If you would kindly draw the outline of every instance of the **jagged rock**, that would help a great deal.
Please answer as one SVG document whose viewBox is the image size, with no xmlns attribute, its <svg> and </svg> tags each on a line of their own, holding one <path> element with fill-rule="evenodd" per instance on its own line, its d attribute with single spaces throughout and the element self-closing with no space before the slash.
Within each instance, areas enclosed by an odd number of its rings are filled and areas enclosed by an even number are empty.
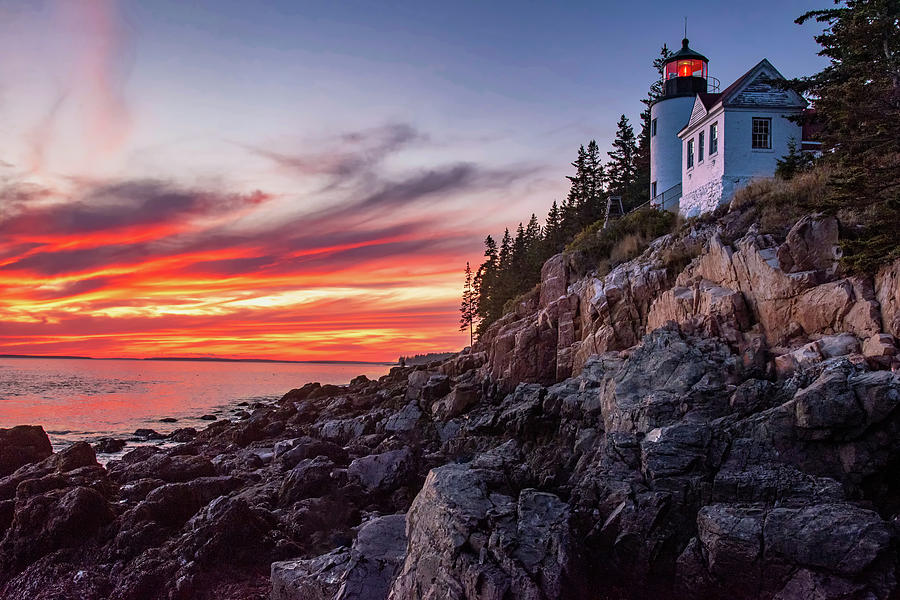
<svg viewBox="0 0 900 600">
<path fill-rule="evenodd" d="M 384 428 L 389 432 L 400 433 L 414 430 L 422 416 L 422 412 L 415 401 L 411 401 L 398 412 L 392 415 L 386 420 Z"/>
<path fill-rule="evenodd" d="M 348 477 L 352 480 L 358 482 L 368 491 L 385 491 L 402 485 L 408 478 L 412 468 L 413 456 L 408 448 L 400 449 L 358 458 L 352 461 L 347 470 Z"/>
<path fill-rule="evenodd" d="M 786 273 L 820 270 L 834 270 L 842 254 L 838 237 L 838 224 L 836 218 L 817 215 L 806 215 L 796 222 L 787 234 L 785 242 L 778 248 L 777 255 L 781 269 Z"/>
<path fill-rule="evenodd" d="M 708 335 L 716 335 L 737 343 L 740 338 L 739 332 L 749 329 L 752 321 L 742 293 L 722 287 L 705 280 L 701 280 L 689 287 L 677 286 L 659 296 L 652 304 L 647 319 L 646 331 L 650 332 L 670 321 L 689 326 L 694 330 L 702 331 Z"/>
<path fill-rule="evenodd" d="M 385 600 L 395 574 L 404 559 L 406 548 L 405 515 L 399 514 L 373 518 L 362 525 L 350 549 L 342 548 L 313 559 L 278 562 L 272 564 L 271 570 L 272 588 L 271 600 Z"/>
<path fill-rule="evenodd" d="M 335 466 L 331 460 L 324 456 L 300 460 L 286 475 L 278 493 L 278 500 L 280 505 L 285 506 L 305 498 L 319 496 L 325 492 L 332 480 L 331 474 Z"/>
<path fill-rule="evenodd" d="M 892 264 L 880 268 L 875 278 L 875 288 L 876 298 L 880 306 L 883 326 L 883 331 L 891 334 L 900 339 L 900 259 L 896 259 Z"/>
<path fill-rule="evenodd" d="M 306 384 L 299 388 L 293 389 L 286 393 L 279 401 L 279 403 L 284 403 L 300 401 L 307 399 L 313 392 L 321 388 L 321 384 L 317 382 L 311 382 Z"/>
<path fill-rule="evenodd" d="M 116 453 L 122 450 L 127 444 L 125 440 L 110 438 L 102 438 L 96 442 L 94 446 L 97 452 L 109 454 L 110 453 Z"/>
<path fill-rule="evenodd" d="M 114 519 L 114 514 L 107 500 L 95 490 L 85 487 L 75 487 L 68 489 L 56 489 L 42 493 L 36 493 L 16 500 L 14 517 L 0 546 L 0 563 L 7 572 L 19 569 L 36 559 L 60 548 L 82 545 L 102 527 Z"/>
<path fill-rule="evenodd" d="M 357 376 L 352 379 L 349 385 L 354 388 L 363 387 L 367 384 L 372 382 L 366 375 L 362 374 Z"/>
<path fill-rule="evenodd" d="M 897 360 L 898 350 L 894 336 L 890 334 L 876 334 L 866 339 L 863 344 L 862 350 L 862 354 L 874 364 L 883 367 L 891 367 Z"/>
<path fill-rule="evenodd" d="M 759 235 L 754 227 L 746 235 L 735 243 L 737 250 L 723 243 L 718 235 L 711 236 L 708 249 L 678 279 L 679 284 L 692 278 L 701 277 L 723 287 L 741 292 L 771 344 L 780 345 L 796 334 L 798 328 L 807 335 L 849 332 L 861 337 L 871 335 L 880 330 L 878 306 L 871 283 L 859 277 L 834 280 L 833 268 L 785 273 L 777 256 L 779 247 L 770 236 Z M 794 249 L 804 246 L 807 260 L 812 252 L 820 257 L 828 255 L 828 250 L 812 251 L 817 242 L 813 237 L 801 243 L 799 239 L 794 239 Z M 804 228 L 807 233 L 814 233 L 816 228 Z"/>
<path fill-rule="evenodd" d="M 375 421 L 371 415 L 361 415 L 357 417 L 345 419 L 335 419 L 324 422 L 318 429 L 319 435 L 325 440 L 336 443 L 345 444 L 364 435 L 374 431 Z"/>
<path fill-rule="evenodd" d="M 540 281 L 540 307 L 544 308 L 548 307 L 551 303 L 566 295 L 568 283 L 568 277 L 566 257 L 562 254 L 557 254 L 546 261 L 542 267 Z"/>
<path fill-rule="evenodd" d="M 468 373 L 481 367 L 487 358 L 485 352 L 474 352 L 468 350 L 461 352 L 455 357 L 449 359 L 440 365 L 440 372 L 450 377 L 457 377 L 465 373 Z"/>
<path fill-rule="evenodd" d="M 577 597 L 579 583 L 568 579 L 571 543 L 568 508 L 556 495 L 524 489 L 517 499 L 491 490 L 501 477 L 491 471 L 459 465 L 447 465 L 431 471 L 407 516 L 408 552 L 401 571 L 393 583 L 389 598 L 397 600 L 405 598 L 538 598 Z"/>
<path fill-rule="evenodd" d="M 347 451 L 340 446 L 331 442 L 317 439 L 307 436 L 289 441 L 290 446 L 276 447 L 274 454 L 283 468 L 292 469 L 302 461 L 320 456 L 324 456 L 336 463 L 346 463 L 347 457 Z"/>
<path fill-rule="evenodd" d="M 179 443 L 191 442 L 197 435 L 197 430 L 192 427 L 178 428 L 170 434 L 169 433 L 168 440 Z"/>
<path fill-rule="evenodd" d="M 165 438 L 165 435 L 162 434 L 151 428 L 139 428 L 134 431 L 133 435 L 138 438 L 142 438 L 148 440 L 160 440 Z"/>
<path fill-rule="evenodd" d="M 457 384 L 448 395 L 433 404 L 431 410 L 432 415 L 437 419 L 441 421 L 445 421 L 458 416 L 464 412 L 478 401 L 481 395 L 480 385 L 473 381 Z"/>
<path fill-rule="evenodd" d="M 675 331 L 661 329 L 647 336 L 615 376 L 607 379 L 600 392 L 600 400 L 603 410 L 604 429 L 609 432 L 617 431 L 646 433 L 655 428 L 675 423 L 691 411 L 700 410 L 717 417 L 728 409 L 729 394 L 725 386 L 728 371 L 738 367 L 727 347 L 710 340 L 695 345 Z"/>
<path fill-rule="evenodd" d="M 128 456 L 139 451 L 135 450 L 123 456 L 122 461 L 108 464 L 110 477 L 120 483 L 124 483 L 147 477 L 157 478 L 169 482 L 182 482 L 201 477 L 215 476 L 215 469 L 210 460 L 204 457 L 187 455 L 179 456 L 171 456 L 157 452 L 149 454 L 146 458 L 135 460 Z"/>
<path fill-rule="evenodd" d="M 49 438 L 41 426 L 20 425 L 7 429 L 0 429 L 0 476 L 8 475 L 23 465 L 39 461 L 49 456 L 52 452 L 52 447 Z"/>
<path fill-rule="evenodd" d="M 844 333 L 835 335 L 829 335 L 821 337 L 816 343 L 819 351 L 823 358 L 833 358 L 860 352 L 859 339 L 855 335 Z"/>
<path fill-rule="evenodd" d="M 790 352 L 775 357 L 775 366 L 777 374 L 782 377 L 787 377 L 799 369 L 805 369 L 817 364 L 826 359 L 849 355 L 859 352 L 859 343 L 857 337 L 851 334 L 840 334 L 836 335 L 824 336 L 818 340 L 807 344 Z"/>
<path fill-rule="evenodd" d="M 704 507 L 698 512 L 697 521 L 699 545 L 688 548 L 679 565 L 686 587 L 695 594 L 710 597 L 790 597 L 791 590 L 816 588 L 845 589 L 862 588 L 865 594 L 853 597 L 887 598 L 893 585 L 871 576 L 865 583 L 851 581 L 871 567 L 881 571 L 875 561 L 890 552 L 891 534 L 887 525 L 874 512 L 846 503 L 830 503 L 798 508 L 767 508 L 763 505 L 712 505 Z M 797 567 L 805 568 L 814 577 L 795 580 Z M 815 576 L 829 574 L 830 583 Z M 701 579 L 696 577 L 698 571 L 705 576 Z M 704 583 L 697 590 L 698 579 Z"/>
<path fill-rule="evenodd" d="M 166 484 L 155 488 L 147 494 L 145 500 L 134 509 L 139 518 L 152 520 L 165 524 L 180 524 L 186 521 L 204 506 L 214 499 L 240 487 L 241 481 L 235 477 L 200 477 L 187 482 Z"/>
</svg>

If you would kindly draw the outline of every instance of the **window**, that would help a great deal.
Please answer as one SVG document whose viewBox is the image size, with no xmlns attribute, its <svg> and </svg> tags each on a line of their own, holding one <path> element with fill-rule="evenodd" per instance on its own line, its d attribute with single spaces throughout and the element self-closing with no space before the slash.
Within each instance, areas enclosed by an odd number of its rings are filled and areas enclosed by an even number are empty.
<svg viewBox="0 0 900 600">
<path fill-rule="evenodd" d="M 752 149 L 772 149 L 771 130 L 771 118 L 762 118 L 754 117 L 752 120 Z"/>
<path fill-rule="evenodd" d="M 718 140 L 718 126 L 717 122 L 710 125 L 709 138 L 709 155 L 715 154 L 717 152 Z"/>
<path fill-rule="evenodd" d="M 657 130 L 657 120 L 655 117 L 651 122 L 651 137 L 656 136 Z"/>
<path fill-rule="evenodd" d="M 651 183 L 651 193 L 650 195 L 651 199 L 656 197 L 657 193 L 657 182 L 655 181 Z"/>
<path fill-rule="evenodd" d="M 705 133 L 700 131 L 698 138 L 698 162 L 702 162 L 704 159 L 704 151 Z"/>
<path fill-rule="evenodd" d="M 688 141 L 687 148 L 687 168 L 689 169 L 693 167 L 694 163 L 694 140 L 692 139 Z"/>
</svg>

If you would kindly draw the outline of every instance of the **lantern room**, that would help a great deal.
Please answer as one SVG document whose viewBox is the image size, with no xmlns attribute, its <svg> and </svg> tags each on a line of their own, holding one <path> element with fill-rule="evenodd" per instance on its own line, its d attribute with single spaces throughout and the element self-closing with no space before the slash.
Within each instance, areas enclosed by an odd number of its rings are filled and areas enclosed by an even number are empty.
<svg viewBox="0 0 900 600">
<path fill-rule="evenodd" d="M 667 80 L 676 77 L 701 77 L 705 79 L 707 76 L 707 63 L 700 59 L 682 59 L 671 62 L 666 65 L 666 71 L 665 75 Z"/>
<path fill-rule="evenodd" d="M 664 78 L 664 97 L 691 95 L 708 92 L 708 75 L 707 70 L 708 58 L 689 48 L 689 40 L 685 38 L 682 42 L 682 48 L 671 56 L 665 63 Z"/>
</svg>

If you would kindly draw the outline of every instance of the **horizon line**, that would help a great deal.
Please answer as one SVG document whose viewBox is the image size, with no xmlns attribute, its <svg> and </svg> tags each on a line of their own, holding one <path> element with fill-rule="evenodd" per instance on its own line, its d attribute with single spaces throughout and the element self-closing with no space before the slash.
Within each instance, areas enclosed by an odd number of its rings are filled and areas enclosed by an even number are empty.
<svg viewBox="0 0 900 600">
<path fill-rule="evenodd" d="M 181 361 L 188 362 L 244 362 L 267 363 L 316 364 L 358 364 L 381 365 L 398 365 L 399 361 L 376 361 L 315 359 L 311 360 L 274 359 L 258 358 L 232 358 L 210 357 L 181 357 L 177 356 L 169 357 L 164 356 L 158 357 L 100 357 L 69 355 L 43 355 L 21 354 L 0 354 L 0 358 L 49 359 L 76 360 L 108 360 L 131 361 L 150 361 L 173 362 Z"/>
</svg>

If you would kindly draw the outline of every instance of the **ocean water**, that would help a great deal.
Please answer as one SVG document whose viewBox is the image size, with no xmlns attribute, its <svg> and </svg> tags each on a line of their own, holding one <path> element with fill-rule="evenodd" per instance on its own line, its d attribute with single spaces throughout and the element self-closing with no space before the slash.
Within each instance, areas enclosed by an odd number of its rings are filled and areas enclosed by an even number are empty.
<svg viewBox="0 0 900 600">
<path fill-rule="evenodd" d="M 374 379 L 389 372 L 390 365 L 334 363 L 252 363 L 78 359 L 0 358 L 0 428 L 22 424 L 43 425 L 56 449 L 79 440 L 93 441 L 102 437 L 131 438 L 137 428 L 151 428 L 161 433 L 168 433 L 178 428 L 191 426 L 200 430 L 210 422 L 198 418 L 212 413 L 219 418 L 233 418 L 233 411 L 247 407 L 240 404 L 275 400 L 291 389 L 312 381 L 335 384 L 347 384 L 353 377 L 362 374 Z M 175 423 L 160 422 L 164 418 L 178 419 Z"/>
</svg>

